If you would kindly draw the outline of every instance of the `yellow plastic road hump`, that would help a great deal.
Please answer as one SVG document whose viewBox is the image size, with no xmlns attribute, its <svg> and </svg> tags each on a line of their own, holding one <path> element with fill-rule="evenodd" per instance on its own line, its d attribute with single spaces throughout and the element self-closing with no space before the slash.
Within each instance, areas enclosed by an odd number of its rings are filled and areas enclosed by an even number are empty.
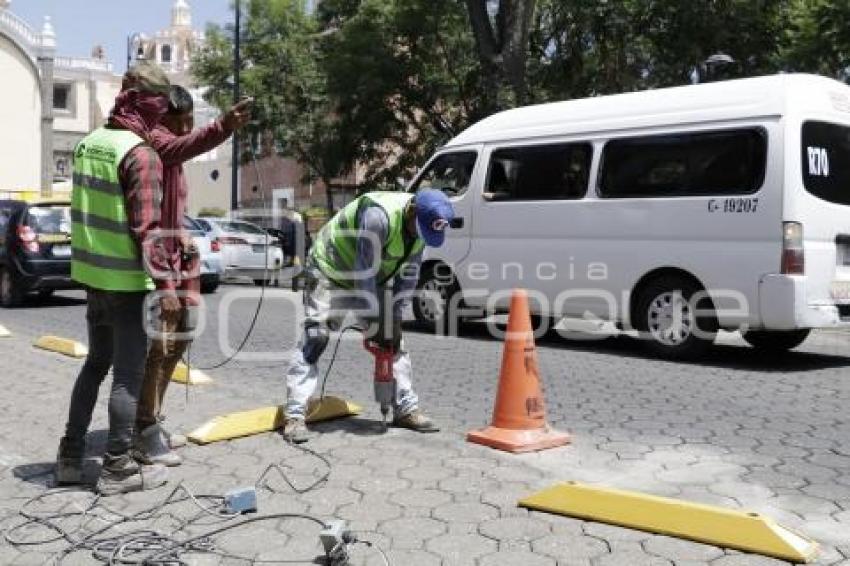
<svg viewBox="0 0 850 566">
<path fill-rule="evenodd" d="M 5 337 L 9 337 L 12 335 L 11 334 L 4 326 L 0 325 L 0 338 Z"/>
<path fill-rule="evenodd" d="M 817 543 L 776 523 L 771 519 L 758 514 L 732 510 L 680 500 L 614 489 L 569 482 L 548 488 L 520 501 L 518 506 L 663 534 L 774 557 L 795 562 L 807 562 L 814 558 L 818 550 Z"/>
<path fill-rule="evenodd" d="M 354 403 L 338 397 L 326 396 L 320 400 L 319 398 L 313 398 L 309 400 L 307 411 L 306 422 L 310 423 L 323 421 L 350 416 L 358 415 L 363 411 L 362 407 Z"/>
<path fill-rule="evenodd" d="M 205 444 L 268 432 L 279 428 L 283 423 L 283 413 L 280 406 L 271 406 L 252 410 L 234 413 L 217 417 L 196 429 L 188 435 L 188 439 L 199 444 Z"/>
<path fill-rule="evenodd" d="M 268 432 L 282 427 L 284 422 L 282 407 L 272 406 L 252 410 L 234 413 L 217 417 L 201 426 L 188 435 L 188 439 L 198 444 L 205 444 Z M 362 411 L 362 407 L 355 404 L 336 397 L 326 396 L 319 407 L 317 399 L 311 399 L 308 405 L 307 422 L 314 422 L 358 414 Z"/>
<path fill-rule="evenodd" d="M 184 384 L 188 381 L 189 385 L 202 385 L 212 383 L 213 381 L 210 377 L 201 371 L 193 368 L 190 372 L 188 367 L 183 362 L 179 362 L 171 376 L 171 381 L 172 381 Z"/>
<path fill-rule="evenodd" d="M 35 347 L 59 353 L 68 356 L 76 358 L 83 358 L 87 356 L 88 350 L 86 346 L 78 342 L 68 339 L 52 336 L 42 336 L 34 344 Z"/>
</svg>

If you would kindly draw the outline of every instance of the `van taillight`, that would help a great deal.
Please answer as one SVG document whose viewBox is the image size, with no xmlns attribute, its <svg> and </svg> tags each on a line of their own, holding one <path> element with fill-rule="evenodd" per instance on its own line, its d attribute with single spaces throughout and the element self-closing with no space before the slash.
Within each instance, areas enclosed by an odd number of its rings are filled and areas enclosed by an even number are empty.
<svg viewBox="0 0 850 566">
<path fill-rule="evenodd" d="M 218 239 L 213 239 L 211 242 L 211 251 L 214 252 L 220 252 L 221 250 L 221 244 Z"/>
<path fill-rule="evenodd" d="M 28 226 L 18 226 L 17 233 L 19 239 L 23 250 L 29 253 L 37 254 L 39 251 L 39 245 L 36 234 L 32 228 Z"/>
<path fill-rule="evenodd" d="M 805 270 L 805 259 L 803 245 L 803 227 L 801 223 L 797 222 L 783 222 L 783 245 L 782 250 L 781 273 L 789 275 L 803 275 Z"/>
</svg>

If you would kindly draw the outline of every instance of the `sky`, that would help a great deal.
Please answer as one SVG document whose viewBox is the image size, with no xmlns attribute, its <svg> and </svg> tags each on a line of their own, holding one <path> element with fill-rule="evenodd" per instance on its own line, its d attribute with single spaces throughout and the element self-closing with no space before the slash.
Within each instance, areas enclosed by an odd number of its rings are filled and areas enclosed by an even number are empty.
<svg viewBox="0 0 850 566">
<path fill-rule="evenodd" d="M 12 0 L 10 10 L 23 19 L 39 32 L 42 27 L 44 16 L 50 16 L 57 36 L 57 56 L 89 57 L 93 46 L 100 44 L 106 49 L 107 59 L 115 65 L 115 72 L 122 73 L 126 64 L 126 54 L 127 36 L 138 31 L 150 35 L 170 25 L 172 0 Z M 188 0 L 192 8 L 193 28 L 201 30 L 205 29 L 208 22 L 222 24 L 232 20 L 231 0 Z"/>
</svg>

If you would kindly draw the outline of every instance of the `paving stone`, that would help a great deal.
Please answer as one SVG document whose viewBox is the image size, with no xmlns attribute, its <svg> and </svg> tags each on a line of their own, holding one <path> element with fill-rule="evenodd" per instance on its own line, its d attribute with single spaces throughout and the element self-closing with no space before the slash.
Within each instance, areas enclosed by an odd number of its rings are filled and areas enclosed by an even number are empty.
<svg viewBox="0 0 850 566">
<path fill-rule="evenodd" d="M 650 553 L 674 561 L 677 565 L 682 561 L 710 561 L 723 555 L 722 549 L 716 547 L 675 538 L 660 536 L 655 536 L 643 542 L 644 549 Z"/>
<path fill-rule="evenodd" d="M 609 541 L 627 541 L 640 542 L 652 536 L 645 532 L 599 523 L 588 522 L 584 524 L 584 532 L 588 535 Z"/>
<path fill-rule="evenodd" d="M 493 506 L 475 502 L 469 502 L 465 503 L 449 503 L 438 506 L 433 512 L 434 517 L 445 522 L 478 523 L 498 517 L 499 514 L 498 509 Z"/>
<path fill-rule="evenodd" d="M 476 534 L 467 535 L 442 535 L 426 541 L 426 550 L 442 557 L 447 564 L 456 564 L 473 563 L 477 557 L 494 552 L 497 547 L 497 542 Z"/>
<path fill-rule="evenodd" d="M 550 533 L 550 529 L 547 523 L 533 518 L 511 517 L 513 518 L 503 518 L 486 521 L 480 524 L 480 531 L 482 535 L 499 540 L 514 540 L 531 541 L 544 536 Z"/>
<path fill-rule="evenodd" d="M 818 566 L 850 560 L 846 545 L 850 444 L 846 407 L 850 405 L 850 383 L 845 378 L 850 352 L 850 333 L 816 333 L 778 365 L 752 360 L 739 337 L 725 334 L 702 364 L 669 363 L 642 356 L 628 337 L 588 345 L 556 336 L 537 342 L 551 423 L 575 436 L 572 446 L 528 455 L 509 455 L 465 442 L 466 431 L 490 420 L 502 345 L 473 324 L 462 337 L 440 340 L 412 328 L 405 336 L 417 369 L 416 386 L 425 407 L 439 420 L 444 432 L 421 436 L 402 430 L 378 431 L 371 387 L 372 362 L 355 339 L 341 347 L 329 385 L 333 393 L 363 402 L 364 416 L 314 426 L 315 435 L 308 446 L 328 457 L 332 465 L 327 484 L 300 496 L 276 476 L 270 483 L 279 493 L 260 491 L 261 512 L 305 512 L 348 521 L 348 527 L 385 547 L 395 564 L 532 564 L 538 559 L 563 566 L 670 564 L 680 566 L 783 563 L 733 552 L 707 559 L 702 546 L 516 507 L 519 499 L 557 481 L 577 480 L 678 497 L 715 500 L 766 514 L 817 539 L 825 547 Z M 17 475 L 19 467 L 44 468 L 52 463 L 78 362 L 32 350 L 31 335 L 48 332 L 85 340 L 84 303 L 2 310 L 3 323 L 21 339 L 0 340 L 0 359 L 14 359 L 0 375 L 0 531 L 6 528 L 21 501 L 11 498 L 42 492 L 47 479 Z M 184 479 L 198 492 L 221 493 L 238 485 L 251 485 L 268 462 L 289 465 L 293 480 L 304 486 L 324 471 L 324 463 L 283 443 L 276 433 L 243 439 L 184 449 L 185 464 L 171 472 L 175 483 Z M 188 406 L 182 388 L 170 388 L 166 401 L 170 429 L 188 431 L 215 415 L 283 401 L 282 363 L 235 362 L 216 371 L 216 388 L 192 391 Z M 235 531 L 232 545 L 244 550 L 261 549 L 278 558 L 318 557 L 318 526 L 303 520 Z M 284 306 L 283 316 L 260 316 L 248 346 L 253 351 L 293 348 L 296 337 L 292 307 Z M 208 331 L 193 345 L 192 360 L 219 361 L 218 320 L 212 316 Z M 95 410 L 88 452 L 96 456 L 104 450 L 107 409 L 105 388 Z M 243 299 L 228 317 L 228 335 L 238 338 L 247 331 L 255 302 Z M 41 548 L 15 552 L 0 543 L 0 563 L 43 563 L 47 555 Z M 135 494 L 110 499 L 109 506 L 125 514 L 151 506 L 151 494 Z M 376 551 L 358 545 L 352 565 L 384 565 Z M 206 297 L 213 311 L 230 292 L 256 289 L 225 285 L 219 293 Z M 539 522 L 527 538 L 521 529 L 493 528 L 506 521 Z M 195 555 L 190 564 L 242 564 Z M 165 518 L 139 526 L 173 529 L 177 522 Z M 198 513 L 194 504 L 174 505 L 176 513 Z M 81 552 L 78 564 L 91 564 L 91 556 Z M 506 538 L 491 539 L 480 533 L 493 531 Z M 277 290 L 291 298 L 299 305 L 301 296 Z"/>
<path fill-rule="evenodd" d="M 404 506 L 428 507 L 430 508 L 437 507 L 451 501 L 451 494 L 434 489 L 409 489 L 398 491 L 390 495 L 389 499 L 394 503 Z"/>
<path fill-rule="evenodd" d="M 535 553 L 543 554 L 555 558 L 560 562 L 561 560 L 590 559 L 604 554 L 609 551 L 608 545 L 596 538 L 590 536 L 566 534 L 561 533 L 545 536 L 532 542 L 532 548 Z"/>
<path fill-rule="evenodd" d="M 521 551 L 500 551 L 497 553 L 488 555 L 481 558 L 480 562 L 481 566 L 515 566 L 519 565 L 528 566 L 555 566 L 555 561 L 550 558 Z"/>
<path fill-rule="evenodd" d="M 671 566 L 673 563 L 668 560 L 641 552 L 614 552 L 600 557 L 594 560 L 593 563 L 599 566 Z"/>
<path fill-rule="evenodd" d="M 783 561 L 772 558 L 749 554 L 736 554 L 722 557 L 712 562 L 712 566 L 787 566 L 788 562 Z"/>
<path fill-rule="evenodd" d="M 446 526 L 441 522 L 434 519 L 423 517 L 415 518 L 402 518 L 389 520 L 381 523 L 378 530 L 382 533 L 392 538 L 394 543 L 400 540 L 410 540 L 419 541 L 433 538 L 442 534 L 446 531 Z"/>
</svg>

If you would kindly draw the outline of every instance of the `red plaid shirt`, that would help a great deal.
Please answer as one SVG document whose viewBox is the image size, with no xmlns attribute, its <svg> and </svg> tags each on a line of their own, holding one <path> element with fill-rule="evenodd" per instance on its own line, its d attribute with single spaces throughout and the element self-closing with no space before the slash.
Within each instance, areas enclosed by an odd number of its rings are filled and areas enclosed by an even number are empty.
<svg viewBox="0 0 850 566">
<path fill-rule="evenodd" d="M 184 231 L 182 219 L 187 210 L 188 190 L 182 163 L 209 151 L 224 142 L 231 134 L 219 120 L 184 136 L 177 137 L 160 124 L 151 133 L 151 146 L 141 145 L 133 149 L 122 162 L 119 168 L 119 177 L 125 192 L 130 229 L 142 251 L 146 267 L 153 278 L 158 290 L 170 291 L 179 290 L 196 291 L 199 266 L 184 263 L 181 241 L 187 241 L 189 237 Z"/>
</svg>

